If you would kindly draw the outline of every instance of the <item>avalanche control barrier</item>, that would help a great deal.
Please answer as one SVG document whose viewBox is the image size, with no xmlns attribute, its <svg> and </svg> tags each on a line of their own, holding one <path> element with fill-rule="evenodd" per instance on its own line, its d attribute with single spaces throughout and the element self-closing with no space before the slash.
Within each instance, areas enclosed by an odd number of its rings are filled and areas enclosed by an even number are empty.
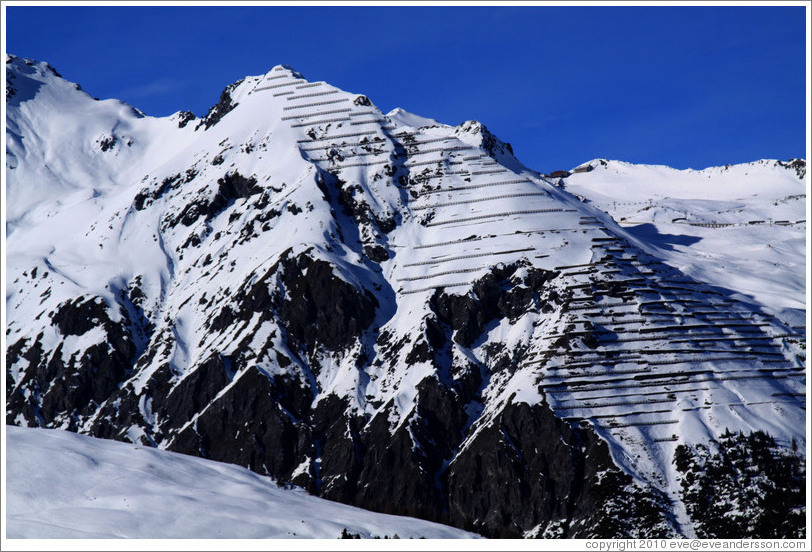
<svg viewBox="0 0 812 552">
<path fill-rule="evenodd" d="M 341 118 L 336 118 L 324 120 L 304 122 L 290 125 L 292 128 L 313 126 L 330 123 L 337 122 L 345 122 L 350 120 L 345 117 Z"/>
<path fill-rule="evenodd" d="M 284 111 L 292 110 L 331 104 L 347 102 L 348 100 L 345 98 L 334 100 L 329 100 L 325 101 L 306 104 L 287 106 L 283 107 Z"/>
<path fill-rule="evenodd" d="M 549 209 L 542 209 L 530 210 L 512 211 L 497 213 L 486 214 L 477 216 L 444 221 L 432 222 L 426 224 L 427 227 L 431 227 L 452 224 L 492 218 L 523 215 L 528 214 L 535 214 L 557 212 L 576 212 L 573 210 L 566 210 L 562 208 L 553 208 Z"/>
<path fill-rule="evenodd" d="M 518 197 L 547 197 L 546 192 L 529 192 L 527 193 L 521 193 L 507 194 L 476 199 L 466 200 L 444 203 L 440 203 L 423 206 L 415 207 L 412 208 L 413 211 L 417 211 L 451 206 L 469 204 Z"/>
</svg>

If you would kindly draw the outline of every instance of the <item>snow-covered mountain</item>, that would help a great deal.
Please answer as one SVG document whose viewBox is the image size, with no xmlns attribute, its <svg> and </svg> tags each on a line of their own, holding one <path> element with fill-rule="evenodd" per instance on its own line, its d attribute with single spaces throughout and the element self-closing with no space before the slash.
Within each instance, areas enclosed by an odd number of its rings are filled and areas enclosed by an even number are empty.
<svg viewBox="0 0 812 552">
<path fill-rule="evenodd" d="M 4 520 L 10 538 L 183 538 L 206 539 L 239 538 L 339 538 L 343 535 L 368 538 L 471 538 L 476 536 L 447 526 L 415 519 L 374 513 L 311 496 L 300 490 L 280 488 L 270 479 L 240 467 L 140 446 L 93 438 L 63 431 L 9 427 L 7 437 L 7 507 Z"/>
<path fill-rule="evenodd" d="M 416 516 L 493 536 L 665 536 L 705 534 L 715 517 L 696 504 L 695 475 L 729 444 L 760 447 L 778 459 L 805 445 L 805 330 L 802 317 L 782 315 L 803 306 L 803 299 L 772 305 L 743 299 L 742 289 L 683 266 L 638 228 L 625 228 L 596 206 L 523 165 L 506 145 L 475 120 L 453 127 L 396 109 L 385 116 L 367 97 L 311 81 L 284 65 L 230 85 L 204 118 L 185 112 L 154 119 L 117 100 L 96 101 L 42 62 L 7 58 L 7 423 L 60 428 L 238 464 L 325 498 L 388 513 Z M 804 194 L 804 182 L 781 177 L 763 183 Z M 789 263 L 804 264 L 803 249 L 795 245 Z M 745 441 L 753 430 L 765 432 L 765 440 Z M 759 533 L 743 525 L 729 535 Z"/>
<path fill-rule="evenodd" d="M 804 323 L 806 300 L 805 280 L 806 274 L 805 251 L 807 198 L 804 183 L 806 165 L 803 160 L 780 161 L 770 160 L 698 170 L 678 170 L 662 166 L 639 165 L 607 160 L 594 160 L 578 167 L 561 181 L 566 190 L 583 197 L 596 207 L 607 212 L 645 245 L 647 250 L 693 278 L 739 292 L 738 299 L 755 302 L 762 308 L 800 326 Z"/>
</svg>

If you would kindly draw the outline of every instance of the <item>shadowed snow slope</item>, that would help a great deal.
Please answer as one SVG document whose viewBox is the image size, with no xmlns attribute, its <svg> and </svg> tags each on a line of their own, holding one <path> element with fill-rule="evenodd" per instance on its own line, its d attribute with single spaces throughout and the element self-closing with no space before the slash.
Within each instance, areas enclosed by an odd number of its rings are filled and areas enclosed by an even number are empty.
<svg viewBox="0 0 812 552">
<path fill-rule="evenodd" d="M 205 539 L 230 538 L 339 538 L 343 530 L 365 538 L 398 536 L 402 538 L 471 538 L 477 536 L 457 529 L 416 519 L 375 513 L 311 496 L 301 490 L 280 488 L 269 478 L 240 467 L 141 446 L 98 439 L 61 431 L 8 427 L 7 432 L 7 497 L 6 522 L 8 538 L 186 538 Z"/>
</svg>

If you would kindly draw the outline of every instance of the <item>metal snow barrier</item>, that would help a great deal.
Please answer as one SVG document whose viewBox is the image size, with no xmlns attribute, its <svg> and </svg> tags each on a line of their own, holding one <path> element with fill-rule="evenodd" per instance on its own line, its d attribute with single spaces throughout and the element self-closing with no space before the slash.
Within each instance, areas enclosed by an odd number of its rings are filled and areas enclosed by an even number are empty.
<svg viewBox="0 0 812 552">
<path fill-rule="evenodd" d="M 622 382 L 627 382 L 636 381 L 640 376 L 623 375 L 613 378 L 611 373 L 606 373 L 607 379 L 586 379 L 582 377 L 581 379 L 570 379 L 566 381 L 551 383 L 541 384 L 540 387 L 564 389 L 562 388 L 578 387 L 577 391 L 590 390 L 599 390 L 609 385 L 613 385 Z M 607 417 L 602 414 L 595 417 Z M 580 376 L 572 376 L 575 378 Z"/>
<path fill-rule="evenodd" d="M 321 146 L 309 148 L 300 148 L 300 150 L 304 152 L 321 151 L 328 149 L 331 149 L 333 146 L 329 145 L 325 146 L 323 145 Z M 336 147 L 345 147 L 343 146 L 334 146 Z"/>
<path fill-rule="evenodd" d="M 716 328 L 719 327 L 711 324 L 685 324 L 683 325 L 648 326 L 650 327 L 640 328 L 639 333 L 667 332 L 674 330 L 683 330 Z"/>
<path fill-rule="evenodd" d="M 438 259 L 434 259 L 426 261 L 404 264 L 403 267 L 421 266 L 439 264 L 450 261 L 487 256 L 505 255 L 509 254 L 532 251 L 535 249 L 533 248 L 523 248 L 525 249 L 520 249 L 497 252 L 486 252 L 449 257 Z"/>
<path fill-rule="evenodd" d="M 413 247 L 413 249 L 423 249 L 436 247 L 449 245 L 463 243 L 467 243 L 481 240 L 488 237 L 488 236 L 483 237 L 477 236 L 473 238 L 467 238 L 447 241 L 430 244 L 426 244 L 418 246 Z"/>
<path fill-rule="evenodd" d="M 296 93 L 292 90 L 287 90 L 289 91 L 285 91 L 276 93 L 273 94 L 273 97 L 278 97 L 292 94 Z"/>
<path fill-rule="evenodd" d="M 331 90 L 329 91 L 312 93 L 308 94 L 303 94 L 291 96 L 286 99 L 291 100 L 312 97 L 329 95 L 338 93 L 338 90 Z"/>
<path fill-rule="evenodd" d="M 564 275 L 568 276 L 585 275 L 586 275 L 590 274 L 594 272 L 594 270 L 587 269 L 587 270 L 576 271 L 572 272 L 568 272 Z"/>
<path fill-rule="evenodd" d="M 409 154 L 413 156 L 437 152 L 451 152 L 470 149 L 470 146 L 455 146 L 447 148 L 434 148 L 422 150 L 418 150 Z"/>
<path fill-rule="evenodd" d="M 301 89 L 305 88 L 321 86 L 325 84 L 327 84 L 323 81 L 317 81 L 319 82 L 310 83 L 298 86 L 297 85 L 297 89 Z"/>
<path fill-rule="evenodd" d="M 480 271 L 484 269 L 484 267 L 478 266 L 479 267 L 464 269 L 458 269 L 431 274 L 424 275 L 412 277 L 399 278 L 397 281 L 399 282 L 416 281 L 428 279 L 446 275 L 462 273 L 467 273 Z"/>
<path fill-rule="evenodd" d="M 598 371 L 582 371 L 572 374 L 565 374 L 555 375 L 549 374 L 545 377 L 565 378 L 625 375 L 649 373 L 651 369 L 644 367 L 645 368 L 627 369 L 620 369 L 622 370 L 613 369 Z M 648 363 L 644 360 L 639 361 L 633 360 L 626 360 L 613 363 L 604 362 L 598 363 L 582 363 L 575 365 L 567 369 L 574 370 L 578 370 L 585 368 L 603 366 L 610 368 L 619 364 L 624 363 L 635 364 L 640 366 L 644 366 Z"/>
<path fill-rule="evenodd" d="M 383 125 L 387 122 L 382 119 L 374 119 L 370 120 L 366 120 L 352 121 L 350 124 L 355 126 L 367 124 L 379 124 Z M 391 129 L 395 127 L 391 127 L 381 126 L 385 129 Z"/>
<path fill-rule="evenodd" d="M 419 194 L 418 197 L 422 197 L 428 195 L 445 192 L 452 192 L 469 190 L 508 185 L 520 183 L 529 183 L 529 181 L 525 179 L 515 179 L 517 180 L 512 180 L 493 182 L 486 183 L 468 186 L 460 186 L 427 191 Z M 542 191 L 545 195 L 549 195 L 546 191 Z"/>
<path fill-rule="evenodd" d="M 645 342 L 648 341 L 658 341 L 664 338 L 661 336 L 650 336 L 642 337 L 622 338 L 609 340 L 607 339 L 601 339 L 602 336 L 598 335 L 598 341 L 605 345 L 612 345 L 620 343 Z M 631 332 L 623 332 L 621 333 L 626 334 L 639 335 Z M 577 310 L 579 309 L 573 308 L 569 310 Z"/>
<path fill-rule="evenodd" d="M 590 305 L 572 306 L 567 309 L 571 311 L 592 309 L 596 307 L 606 308 L 622 306 L 632 306 L 624 302 L 617 302 L 613 303 L 609 303 L 594 305 L 595 304 Z M 609 341 L 613 343 L 617 341 Z"/>
<path fill-rule="evenodd" d="M 581 349 L 571 351 L 563 355 L 565 362 L 573 362 L 580 363 L 593 362 L 597 363 L 612 362 L 622 362 L 630 360 L 641 360 L 640 351 L 633 351 L 606 349 L 599 350 Z M 571 363 L 559 366 L 550 366 L 549 369 L 569 369 Z M 548 336 L 549 339 L 554 336 Z"/>
<path fill-rule="evenodd" d="M 300 82 L 304 82 L 301 80 L 295 80 L 290 82 L 286 83 L 271 85 L 260 87 L 255 88 L 254 91 L 259 91 L 264 90 L 275 89 L 294 85 Z"/>
<path fill-rule="evenodd" d="M 610 424 L 609 427 L 613 429 L 616 428 L 620 428 L 640 426 L 668 425 L 679 424 L 678 420 L 663 420 L 661 421 L 637 422 L 630 422 L 619 424 Z"/>
<path fill-rule="evenodd" d="M 369 162 L 360 162 L 358 163 L 344 164 L 336 167 L 341 170 L 348 168 L 355 167 L 362 167 L 378 165 L 390 162 L 388 158 L 381 160 Z"/>
<path fill-rule="evenodd" d="M 651 355 L 680 354 L 692 354 L 696 353 L 696 349 L 664 349 L 660 350 L 641 350 L 641 354 Z M 781 357 L 781 361 L 785 360 L 784 354 L 780 352 L 760 351 L 748 351 L 747 355 L 753 357 Z M 710 353 L 731 354 L 739 352 L 739 351 L 732 348 L 730 349 L 703 349 L 703 353 Z M 764 359 L 763 362 L 775 362 L 775 360 L 769 359 Z"/>
<path fill-rule="evenodd" d="M 588 405 L 579 405 L 567 406 L 559 405 L 552 408 L 555 410 L 570 410 L 591 409 L 624 406 L 659 405 L 659 404 L 676 402 L 676 399 L 659 399 L 636 401 L 620 401 L 608 403 L 591 403 Z"/>
<path fill-rule="evenodd" d="M 408 147 L 411 146 L 416 146 L 431 143 L 446 141 L 455 139 L 452 137 L 447 137 L 431 139 L 427 140 L 402 142 L 401 137 L 397 135 L 393 136 L 404 144 L 403 145 Z M 467 146 L 468 150 L 472 146 Z"/>
<path fill-rule="evenodd" d="M 431 222 L 425 225 L 428 227 L 438 226 L 472 221 L 500 217 L 515 216 L 529 214 L 535 214 L 557 212 L 575 212 L 575 210 L 566 210 L 562 208 L 553 208 L 549 209 L 522 210 L 518 211 L 510 211 L 498 213 L 494 213 L 476 216 L 437 222 Z"/>
<path fill-rule="evenodd" d="M 583 263 L 585 264 L 568 265 L 558 266 L 554 267 L 554 270 L 561 271 L 574 268 L 595 267 L 595 264 L 591 263 Z"/>
<path fill-rule="evenodd" d="M 348 101 L 347 97 L 335 100 L 328 100 L 320 102 L 316 102 L 312 103 L 288 106 L 283 107 L 284 112 L 285 111 L 318 106 L 347 102 Z"/>
<path fill-rule="evenodd" d="M 460 282 L 462 283 L 447 284 L 432 286 L 410 290 L 400 291 L 401 294 L 405 295 L 417 293 L 434 290 L 454 287 L 458 287 L 471 285 L 471 282 Z"/>
<path fill-rule="evenodd" d="M 363 157 L 385 155 L 390 156 L 391 152 L 387 150 L 378 152 L 360 151 L 342 153 L 342 156 L 344 159 L 354 157 Z M 331 160 L 328 158 L 323 158 L 315 159 L 314 157 L 313 161 L 326 161 Z M 335 149 L 339 147 L 347 147 L 345 148 L 359 147 L 354 145 L 349 145 L 345 146 L 337 146 Z M 323 147 L 321 148 L 317 148 L 317 150 L 328 149 Z M 387 157 L 387 161 L 390 159 Z"/>
<path fill-rule="evenodd" d="M 744 361 L 751 361 L 755 359 L 751 356 L 737 355 L 739 356 L 719 357 L 707 357 L 671 360 L 651 360 L 647 363 L 652 366 L 660 366 L 680 364 L 694 364 L 702 362 L 712 362 L 735 361 L 739 362 Z M 709 369 L 696 372 L 684 373 L 685 375 L 689 375 L 695 373 L 717 373 Z M 683 373 L 678 373 L 674 375 L 682 375 Z"/>
<path fill-rule="evenodd" d="M 415 207 L 412 208 L 413 211 L 417 211 L 436 208 L 484 202 L 517 197 L 546 197 L 547 193 L 531 192 L 521 193 L 507 194 L 496 196 L 467 200 L 463 200 L 445 203 L 440 203 L 423 206 Z"/>
<path fill-rule="evenodd" d="M 304 122 L 291 125 L 291 128 L 305 127 L 310 126 L 315 126 L 320 124 L 324 124 L 336 122 L 345 122 L 350 120 L 345 117 L 342 118 L 336 118 L 324 120 L 316 121 Z"/>
<path fill-rule="evenodd" d="M 297 140 L 297 143 L 309 143 L 332 140 L 337 139 L 353 137 L 362 136 L 371 136 L 376 135 L 376 130 L 370 130 L 372 131 L 367 131 L 355 133 L 350 133 L 334 135 L 326 136 L 319 138 L 315 139 L 311 138 L 301 140 Z M 348 114 L 352 117 L 352 112 Z"/>
<path fill-rule="evenodd" d="M 581 283 L 583 284 L 570 285 L 565 287 L 564 289 L 569 290 L 573 290 L 588 289 L 592 287 L 594 285 L 598 285 L 595 283 Z"/>
<path fill-rule="evenodd" d="M 315 147 L 305 148 L 300 148 L 303 152 L 320 151 L 338 148 L 347 148 L 358 147 L 362 148 L 366 145 L 371 145 L 374 143 L 370 142 L 369 144 L 348 144 L 344 143 L 338 144 L 323 145 Z M 369 152 L 364 152 L 360 153 L 350 153 L 344 154 L 344 157 L 348 157 L 366 155 L 379 155 Z M 301 140 L 296 143 L 311 143 L 324 140 L 316 140 L 312 141 L 308 140 Z M 377 144 L 383 145 L 383 142 L 376 143 Z"/>
<path fill-rule="evenodd" d="M 771 341 L 775 338 L 761 335 L 756 335 L 747 337 L 739 335 L 735 335 L 725 334 L 721 335 L 715 334 L 705 334 L 689 338 L 679 338 L 668 340 L 672 344 L 702 343 L 706 342 L 719 343 L 733 341 L 743 341 L 747 342 L 760 341 Z M 752 345 L 761 347 L 769 345 Z"/>
<path fill-rule="evenodd" d="M 639 318 L 640 319 L 619 320 L 615 321 L 615 320 L 604 322 L 595 322 L 603 325 L 609 325 L 613 326 L 631 324 L 640 324 L 645 323 L 649 321 L 649 319 Z"/>
<path fill-rule="evenodd" d="M 404 167 L 409 168 L 420 166 L 431 165 L 436 164 L 440 164 L 447 159 L 441 157 L 441 158 L 426 161 L 411 163 L 407 164 L 409 165 L 404 164 Z"/>
<path fill-rule="evenodd" d="M 506 169 L 502 168 L 494 170 L 473 171 L 469 174 L 476 175 L 493 174 L 497 173 L 506 172 L 511 172 Z"/>
<path fill-rule="evenodd" d="M 782 338 L 787 338 L 789 337 L 794 338 L 805 339 L 805 335 L 803 334 L 791 333 L 779 333 L 781 334 L 776 334 L 770 337 L 771 339 Z"/>
</svg>

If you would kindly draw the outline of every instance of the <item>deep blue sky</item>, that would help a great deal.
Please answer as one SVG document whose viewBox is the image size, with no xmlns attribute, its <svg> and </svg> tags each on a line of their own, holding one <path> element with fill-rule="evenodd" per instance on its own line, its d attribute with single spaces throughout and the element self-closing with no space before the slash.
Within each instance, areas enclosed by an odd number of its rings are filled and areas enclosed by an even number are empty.
<svg viewBox="0 0 812 552">
<path fill-rule="evenodd" d="M 366 94 L 385 112 L 397 106 L 451 125 L 477 118 L 512 146 L 526 165 L 542 171 L 569 168 L 595 157 L 696 168 L 770 158 L 806 157 L 805 7 L 549 7 L 7 7 L 5 23 L 8 53 L 50 62 L 67 79 L 78 83 L 93 96 L 123 99 L 150 115 L 163 116 L 185 108 L 204 115 L 226 85 L 244 76 L 263 74 L 275 64 L 288 63 L 311 80 L 323 80 L 349 91 Z"/>
</svg>

